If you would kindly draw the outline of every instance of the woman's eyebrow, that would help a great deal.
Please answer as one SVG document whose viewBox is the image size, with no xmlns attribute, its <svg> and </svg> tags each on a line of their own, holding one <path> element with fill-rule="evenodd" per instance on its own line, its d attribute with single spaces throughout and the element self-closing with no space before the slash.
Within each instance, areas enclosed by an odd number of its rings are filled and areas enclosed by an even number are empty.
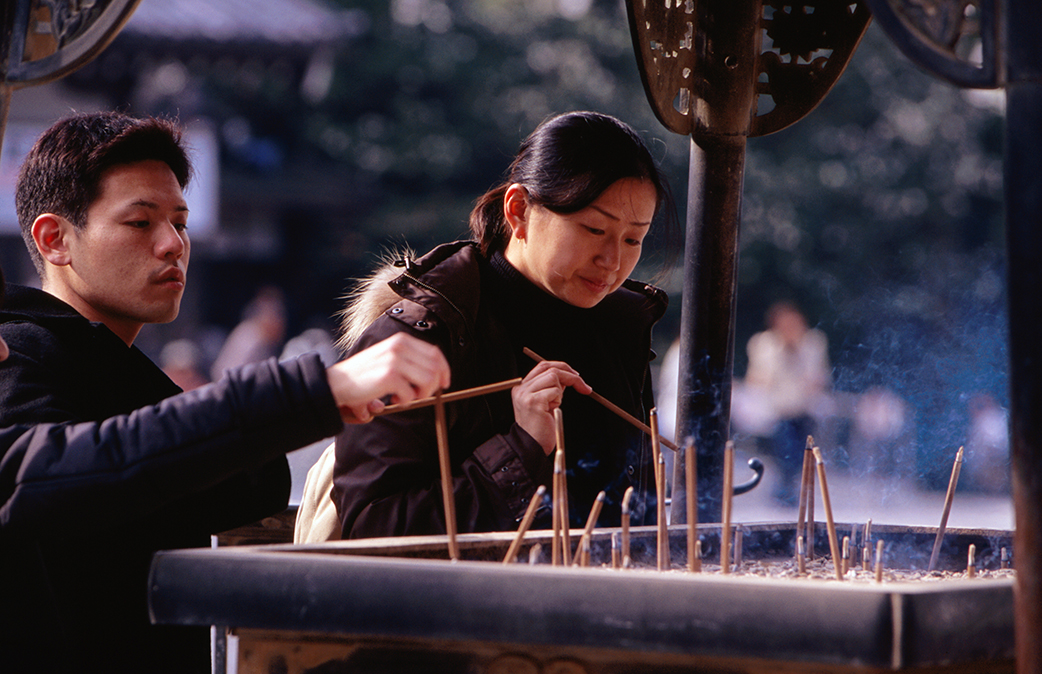
<svg viewBox="0 0 1042 674">
<path fill-rule="evenodd" d="M 590 205 L 590 208 L 615 221 L 622 221 L 622 219 L 614 214 L 609 212 L 598 206 L 594 205 Z M 640 227 L 650 226 L 650 222 L 634 222 L 628 223 Z"/>
</svg>

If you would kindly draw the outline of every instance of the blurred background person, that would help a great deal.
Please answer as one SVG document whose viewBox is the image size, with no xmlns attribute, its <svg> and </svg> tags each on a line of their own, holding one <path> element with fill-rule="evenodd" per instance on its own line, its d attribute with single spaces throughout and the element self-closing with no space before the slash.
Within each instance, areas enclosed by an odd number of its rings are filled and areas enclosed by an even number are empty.
<svg viewBox="0 0 1042 674">
<path fill-rule="evenodd" d="M 770 450 L 780 474 L 772 494 L 783 504 L 796 504 L 798 497 L 798 480 L 808 435 L 812 435 L 816 429 L 815 416 L 827 401 L 826 394 L 831 387 L 831 372 L 827 337 L 822 331 L 809 328 L 805 317 L 795 304 L 787 300 L 772 304 L 766 315 L 767 329 L 752 336 L 747 344 L 748 366 L 744 383 L 748 391 L 761 405 L 761 418 L 771 418 Z"/>
<path fill-rule="evenodd" d="M 225 371 L 247 363 L 258 362 L 280 355 L 285 337 L 287 320 L 284 294 L 278 287 L 267 286 L 260 289 L 256 295 L 244 309 L 242 321 L 234 328 L 225 341 L 211 369 L 211 379 L 218 380 Z"/>
</svg>

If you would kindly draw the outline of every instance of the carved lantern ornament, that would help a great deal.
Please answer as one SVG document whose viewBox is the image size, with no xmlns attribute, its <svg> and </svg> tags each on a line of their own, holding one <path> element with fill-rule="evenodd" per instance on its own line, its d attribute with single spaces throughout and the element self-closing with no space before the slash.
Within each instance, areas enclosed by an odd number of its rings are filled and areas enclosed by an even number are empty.
<svg viewBox="0 0 1042 674">
<path fill-rule="evenodd" d="M 3 11 L 4 23 L 3 83 L 5 87 L 14 88 L 40 84 L 60 78 L 87 63 L 107 46 L 130 17 L 140 0 L 8 0 L 8 5 Z"/>
<path fill-rule="evenodd" d="M 837 0 L 738 2 L 731 0 L 628 0 L 628 11 L 635 50 L 646 93 L 659 120 L 670 130 L 685 135 L 716 134 L 758 136 L 778 131 L 798 121 L 817 105 L 840 77 L 872 18 L 865 0 Z"/>
</svg>

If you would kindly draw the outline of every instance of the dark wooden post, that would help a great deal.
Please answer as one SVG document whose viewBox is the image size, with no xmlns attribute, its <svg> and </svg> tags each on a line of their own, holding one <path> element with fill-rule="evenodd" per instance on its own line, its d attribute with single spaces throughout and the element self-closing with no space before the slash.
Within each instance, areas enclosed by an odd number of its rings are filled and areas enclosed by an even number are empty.
<svg viewBox="0 0 1042 674">
<path fill-rule="evenodd" d="M 628 1 L 631 32 L 645 90 L 656 115 L 669 130 L 692 137 L 682 305 L 677 412 L 678 439 L 693 437 L 697 445 L 699 521 L 719 521 L 721 513 L 723 450 L 729 434 L 731 389 L 734 356 L 735 296 L 746 138 L 775 132 L 801 119 L 817 105 L 842 73 L 866 28 L 870 17 L 865 3 L 833 1 L 798 3 L 764 0 L 737 2 L 730 0 L 681 0 L 661 2 Z M 683 455 L 677 455 L 670 521 L 679 523 L 687 521 Z M 762 45 L 766 34 L 772 46 L 765 50 Z"/>
</svg>

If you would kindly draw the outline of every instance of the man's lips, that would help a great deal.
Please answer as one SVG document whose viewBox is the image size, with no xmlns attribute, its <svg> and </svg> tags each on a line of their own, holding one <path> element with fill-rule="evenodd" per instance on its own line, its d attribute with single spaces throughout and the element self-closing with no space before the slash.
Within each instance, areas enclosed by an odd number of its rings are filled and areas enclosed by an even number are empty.
<svg viewBox="0 0 1042 674">
<path fill-rule="evenodd" d="M 185 283 L 185 275 L 183 271 L 178 268 L 174 268 L 165 271 L 157 275 L 156 279 L 156 283 L 162 284 L 169 283 L 176 283 L 182 285 Z"/>
</svg>

